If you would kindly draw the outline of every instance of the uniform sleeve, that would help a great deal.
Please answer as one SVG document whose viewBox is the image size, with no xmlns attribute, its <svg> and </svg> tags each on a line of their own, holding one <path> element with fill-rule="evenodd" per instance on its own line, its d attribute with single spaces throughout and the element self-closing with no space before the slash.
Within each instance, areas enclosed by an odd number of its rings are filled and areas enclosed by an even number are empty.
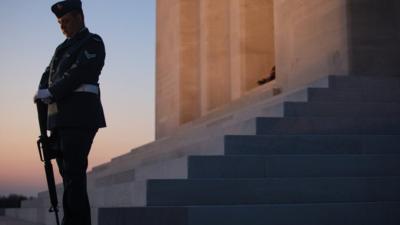
<svg viewBox="0 0 400 225">
<path fill-rule="evenodd" d="M 42 75 L 41 80 L 40 78 L 39 88 L 37 89 L 44 89 L 48 88 L 48 84 L 50 69 L 50 67 L 48 66 L 45 71 Z"/>
<path fill-rule="evenodd" d="M 82 84 L 89 80 L 93 80 L 93 76 L 97 76 L 99 75 L 104 64 L 105 53 L 103 41 L 98 36 L 94 36 L 83 46 L 75 61 L 69 69 L 62 74 L 61 78 L 53 83 L 51 85 L 48 89 L 52 95 L 54 100 L 57 101 L 69 95 Z"/>
</svg>

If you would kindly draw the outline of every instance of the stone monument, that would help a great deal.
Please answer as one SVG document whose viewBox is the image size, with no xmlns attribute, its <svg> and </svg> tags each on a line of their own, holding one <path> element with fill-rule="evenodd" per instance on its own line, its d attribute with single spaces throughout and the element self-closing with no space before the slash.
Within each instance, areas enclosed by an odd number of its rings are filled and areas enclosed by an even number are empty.
<svg viewBox="0 0 400 225">
<path fill-rule="evenodd" d="M 276 65 L 277 82 L 276 87 L 285 92 L 308 84 L 317 79 L 330 74 L 374 75 L 398 75 L 400 62 L 400 44 L 399 40 L 400 20 L 400 3 L 395 0 L 308 0 L 157 0 L 157 9 L 156 128 L 156 138 L 167 137 L 184 124 L 202 117 L 215 109 L 242 97 L 251 90 L 257 88 L 257 80 L 268 74 L 272 67 Z"/>
<path fill-rule="evenodd" d="M 400 224 L 400 207 L 398 191 L 400 187 L 400 157 L 398 153 L 400 126 L 399 114 L 400 108 L 400 0 L 157 0 L 156 117 L 156 140 L 98 166 L 88 173 L 88 190 L 92 207 L 93 225 L 99 225 L 156 224 L 220 224 L 293 224 L 372 224 L 375 220 L 379 224 Z M 22 209 L 6 209 L 7 215 L 43 224 L 54 224 L 54 218 L 48 212 L 48 192 L 38 193 L 38 198 L 22 202 Z M 259 87 L 257 81 L 267 76 L 275 65 L 276 79 Z M 269 185 L 271 177 L 275 182 L 273 186 Z"/>
</svg>

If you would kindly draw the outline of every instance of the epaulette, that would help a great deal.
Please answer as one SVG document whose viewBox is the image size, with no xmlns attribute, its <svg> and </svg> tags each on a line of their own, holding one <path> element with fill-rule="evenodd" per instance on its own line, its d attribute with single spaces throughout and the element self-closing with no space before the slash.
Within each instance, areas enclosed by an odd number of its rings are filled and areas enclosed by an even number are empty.
<svg viewBox="0 0 400 225">
<path fill-rule="evenodd" d="M 95 33 L 92 37 L 92 39 L 98 42 L 102 42 L 102 40 L 100 36 L 96 34 Z"/>
</svg>

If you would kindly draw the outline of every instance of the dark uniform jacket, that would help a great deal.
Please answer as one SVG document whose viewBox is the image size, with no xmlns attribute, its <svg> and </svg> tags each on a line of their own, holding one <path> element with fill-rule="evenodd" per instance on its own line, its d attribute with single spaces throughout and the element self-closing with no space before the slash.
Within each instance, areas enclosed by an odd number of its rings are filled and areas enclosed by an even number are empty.
<svg viewBox="0 0 400 225">
<path fill-rule="evenodd" d="M 92 92 L 77 91 L 78 88 L 86 84 L 98 85 L 99 77 L 104 64 L 105 54 L 105 50 L 103 42 L 100 36 L 90 33 L 86 27 L 71 39 L 66 40 L 56 48 L 55 52 L 50 64 L 42 76 L 39 87 L 41 89 L 48 88 L 52 96 L 52 103 L 48 105 L 48 121 L 47 126 L 50 131 L 55 128 L 64 127 L 100 128 L 106 126 L 102 105 L 100 99 L 100 94 L 90 93 Z"/>
</svg>

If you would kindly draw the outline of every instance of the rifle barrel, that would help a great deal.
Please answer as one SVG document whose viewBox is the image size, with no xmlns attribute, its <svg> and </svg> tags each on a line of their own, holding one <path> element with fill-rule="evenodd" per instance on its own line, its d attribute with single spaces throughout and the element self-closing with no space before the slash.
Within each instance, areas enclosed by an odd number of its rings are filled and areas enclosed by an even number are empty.
<svg viewBox="0 0 400 225">
<path fill-rule="evenodd" d="M 49 193 L 51 206 L 52 211 L 55 213 L 56 221 L 57 225 L 61 224 L 59 223 L 58 209 L 58 203 L 57 194 L 54 176 L 53 167 L 51 161 L 52 157 L 51 150 L 49 144 L 49 138 L 47 134 L 47 105 L 40 101 L 36 101 L 37 111 L 40 130 L 40 136 L 37 144 L 39 151 L 40 156 L 42 161 L 44 161 L 44 166 Z"/>
</svg>

